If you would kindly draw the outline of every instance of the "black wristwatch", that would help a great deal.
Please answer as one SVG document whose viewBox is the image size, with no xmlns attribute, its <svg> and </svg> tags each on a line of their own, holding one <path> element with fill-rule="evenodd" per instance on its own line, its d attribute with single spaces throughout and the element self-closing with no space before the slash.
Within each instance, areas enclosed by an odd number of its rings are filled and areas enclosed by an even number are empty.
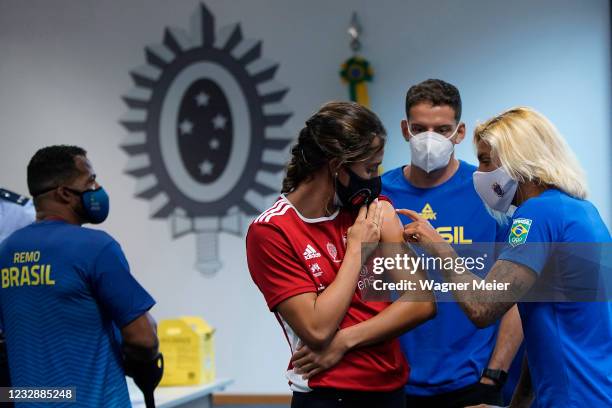
<svg viewBox="0 0 612 408">
<path fill-rule="evenodd" d="M 484 369 L 481 377 L 487 378 L 493 381 L 500 388 L 504 386 L 507 380 L 508 372 L 500 369 L 493 369 L 488 368 Z"/>
</svg>

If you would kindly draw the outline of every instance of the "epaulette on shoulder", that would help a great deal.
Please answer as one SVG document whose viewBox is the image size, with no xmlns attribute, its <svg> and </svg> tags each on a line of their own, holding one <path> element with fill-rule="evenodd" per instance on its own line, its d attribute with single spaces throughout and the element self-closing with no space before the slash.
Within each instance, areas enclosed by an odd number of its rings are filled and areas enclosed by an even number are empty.
<svg viewBox="0 0 612 408">
<path fill-rule="evenodd" d="M 24 206 L 28 203 L 30 199 L 29 198 L 5 189 L 0 188 L 0 201 L 5 201 L 13 203 L 19 205 Z"/>
</svg>

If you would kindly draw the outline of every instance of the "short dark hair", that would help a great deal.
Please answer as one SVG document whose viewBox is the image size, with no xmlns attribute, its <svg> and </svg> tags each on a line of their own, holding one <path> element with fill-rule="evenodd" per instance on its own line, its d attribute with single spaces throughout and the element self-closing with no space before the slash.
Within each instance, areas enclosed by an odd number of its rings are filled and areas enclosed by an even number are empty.
<svg viewBox="0 0 612 408">
<path fill-rule="evenodd" d="M 82 148 L 77 146 L 61 145 L 55 145 L 42 148 L 36 152 L 29 162 L 27 169 L 27 180 L 29 192 L 31 196 L 35 197 L 49 189 L 70 181 L 79 174 L 75 161 L 75 157 L 80 156 L 86 156 L 86 151 Z"/>
<path fill-rule="evenodd" d="M 457 88 L 451 84 L 439 79 L 429 79 L 411 87 L 410 87 L 406 95 L 405 109 L 407 118 L 409 117 L 411 107 L 417 104 L 425 102 L 434 106 L 449 105 L 454 111 L 455 115 L 455 119 L 458 123 L 461 117 L 462 106 L 460 94 Z"/>
</svg>

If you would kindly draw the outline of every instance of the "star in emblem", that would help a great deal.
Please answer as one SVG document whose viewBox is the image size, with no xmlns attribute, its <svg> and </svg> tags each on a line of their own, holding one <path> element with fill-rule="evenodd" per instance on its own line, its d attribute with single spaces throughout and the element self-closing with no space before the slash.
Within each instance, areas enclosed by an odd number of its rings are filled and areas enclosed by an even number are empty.
<svg viewBox="0 0 612 408">
<path fill-rule="evenodd" d="M 202 175 L 211 175 L 212 173 L 213 167 L 213 163 L 208 160 L 204 160 L 199 166 L 200 171 Z"/>
<path fill-rule="evenodd" d="M 219 148 L 220 144 L 219 140 L 215 138 L 212 138 L 209 143 L 209 147 L 214 150 L 215 150 Z"/>
<path fill-rule="evenodd" d="M 214 129 L 224 129 L 227 121 L 227 118 L 220 114 L 218 114 L 211 120 L 213 121 Z"/>
<path fill-rule="evenodd" d="M 180 127 L 181 134 L 191 134 L 192 132 L 193 127 L 193 123 L 187 119 L 185 119 L 180 123 L 179 127 Z"/>
<path fill-rule="evenodd" d="M 200 92 L 195 98 L 197 106 L 207 106 L 210 98 L 206 93 L 202 92 Z"/>
</svg>

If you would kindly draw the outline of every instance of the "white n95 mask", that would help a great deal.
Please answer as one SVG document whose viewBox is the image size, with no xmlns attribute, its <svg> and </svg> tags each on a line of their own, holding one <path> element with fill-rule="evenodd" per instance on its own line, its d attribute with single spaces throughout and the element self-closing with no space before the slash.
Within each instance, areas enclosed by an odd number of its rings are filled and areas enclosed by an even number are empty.
<svg viewBox="0 0 612 408">
<path fill-rule="evenodd" d="M 432 131 L 428 131 L 413 135 L 410 130 L 410 125 L 408 122 L 408 131 L 411 137 L 409 141 L 411 150 L 411 163 L 429 173 L 433 171 L 441 168 L 447 165 L 454 150 L 454 145 L 450 140 L 457 132 L 459 125 L 456 127 L 454 132 L 448 138 L 438 133 Z"/>
<path fill-rule="evenodd" d="M 511 177 L 501 166 L 495 170 L 488 172 L 475 171 L 473 174 L 473 182 L 476 191 L 484 203 L 492 209 L 503 213 L 507 213 L 518 187 L 518 182 Z"/>
</svg>

